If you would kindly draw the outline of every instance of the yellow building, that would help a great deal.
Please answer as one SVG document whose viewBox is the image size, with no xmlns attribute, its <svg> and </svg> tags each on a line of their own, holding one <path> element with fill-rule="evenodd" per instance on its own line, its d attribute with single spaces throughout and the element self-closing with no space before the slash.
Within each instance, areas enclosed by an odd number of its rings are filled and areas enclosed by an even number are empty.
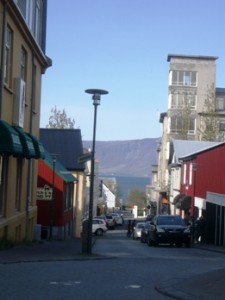
<svg viewBox="0 0 225 300">
<path fill-rule="evenodd" d="M 45 54 L 47 0 L 0 0 L 0 40 L 1 44 L 0 53 L 0 152 L 0 239 L 4 238 L 14 241 L 20 241 L 24 239 L 33 239 L 37 215 L 36 197 L 37 177 L 37 160 L 43 157 L 43 149 L 38 139 L 39 133 L 41 93 L 41 78 L 47 68 L 51 65 L 51 61 Z"/>
</svg>

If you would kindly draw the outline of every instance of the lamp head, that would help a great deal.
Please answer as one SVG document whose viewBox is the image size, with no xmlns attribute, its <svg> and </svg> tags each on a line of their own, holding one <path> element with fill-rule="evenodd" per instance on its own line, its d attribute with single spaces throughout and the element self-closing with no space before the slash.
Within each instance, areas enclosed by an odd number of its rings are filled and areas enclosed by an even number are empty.
<svg viewBox="0 0 225 300">
<path fill-rule="evenodd" d="M 86 93 L 94 95 L 92 97 L 93 101 L 93 105 L 100 105 L 100 101 L 101 95 L 105 95 L 108 94 L 108 91 L 100 89 L 89 89 L 85 90 Z"/>
</svg>

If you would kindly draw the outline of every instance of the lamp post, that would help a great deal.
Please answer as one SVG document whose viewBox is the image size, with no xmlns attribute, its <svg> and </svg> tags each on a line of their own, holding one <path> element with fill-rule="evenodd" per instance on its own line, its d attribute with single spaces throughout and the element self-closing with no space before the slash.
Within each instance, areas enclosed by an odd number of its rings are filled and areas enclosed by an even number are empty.
<svg viewBox="0 0 225 300">
<path fill-rule="evenodd" d="M 92 95 L 93 102 L 94 108 L 94 114 L 93 135 L 92 145 L 91 158 L 91 164 L 90 185 L 90 192 L 89 209 L 88 230 L 87 235 L 88 233 L 87 246 L 87 254 L 92 254 L 92 228 L 93 210 L 94 194 L 94 190 L 95 162 L 95 149 L 96 131 L 97 111 L 97 106 L 100 105 L 100 101 L 101 95 L 105 95 L 108 94 L 108 91 L 99 89 L 86 89 L 85 92 Z"/>
</svg>

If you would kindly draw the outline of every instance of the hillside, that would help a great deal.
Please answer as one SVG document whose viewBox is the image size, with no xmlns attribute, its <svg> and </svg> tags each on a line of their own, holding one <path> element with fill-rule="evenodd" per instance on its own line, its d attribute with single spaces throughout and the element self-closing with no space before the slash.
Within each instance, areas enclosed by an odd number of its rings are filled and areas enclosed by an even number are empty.
<svg viewBox="0 0 225 300">
<path fill-rule="evenodd" d="M 99 173 L 105 175 L 113 175 L 134 176 L 141 177 L 150 176 L 151 170 L 151 165 L 156 164 L 156 150 L 160 142 L 160 138 L 147 138 L 145 139 L 134 140 L 116 141 L 96 141 L 96 152 L 95 156 L 99 163 Z M 84 148 L 92 148 L 92 141 L 83 141 Z"/>
</svg>

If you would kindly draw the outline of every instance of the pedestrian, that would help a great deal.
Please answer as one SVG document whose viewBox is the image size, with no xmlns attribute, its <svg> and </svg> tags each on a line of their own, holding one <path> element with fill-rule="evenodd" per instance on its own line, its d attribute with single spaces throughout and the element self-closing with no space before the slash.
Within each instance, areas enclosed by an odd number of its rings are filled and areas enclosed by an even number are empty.
<svg viewBox="0 0 225 300">
<path fill-rule="evenodd" d="M 132 229 L 132 227 L 131 220 L 128 221 L 127 232 L 127 237 L 131 237 Z"/>
<path fill-rule="evenodd" d="M 204 242 L 205 228 L 205 220 L 204 216 L 202 216 L 197 220 L 196 225 L 196 241 L 202 243 Z"/>
</svg>

